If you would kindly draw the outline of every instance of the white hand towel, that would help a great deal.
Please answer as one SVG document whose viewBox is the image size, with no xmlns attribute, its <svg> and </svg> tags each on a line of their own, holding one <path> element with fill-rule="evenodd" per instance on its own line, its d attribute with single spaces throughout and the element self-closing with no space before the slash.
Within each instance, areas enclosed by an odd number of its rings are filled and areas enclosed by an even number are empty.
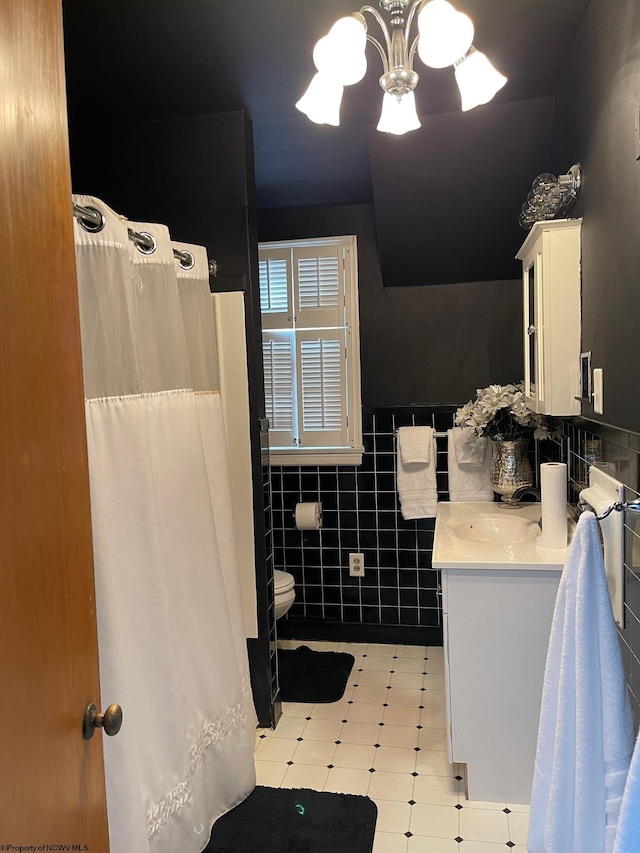
<svg viewBox="0 0 640 853">
<path fill-rule="evenodd" d="M 403 427 L 398 429 L 398 445 L 404 465 L 418 463 L 429 464 L 431 459 L 431 446 L 433 442 L 434 432 L 433 427 Z"/>
<path fill-rule="evenodd" d="M 628 774 L 619 815 L 618 824 L 614 848 L 614 853 L 638 853 L 640 849 L 640 736 L 636 744 Z"/>
<path fill-rule="evenodd" d="M 456 427 L 449 431 L 449 439 L 453 439 L 455 458 L 459 465 L 465 465 L 477 467 L 482 467 L 485 462 L 487 452 L 488 438 L 476 435 L 473 429 Z"/>
<path fill-rule="evenodd" d="M 415 519 L 435 516 L 437 504 L 435 432 L 430 428 L 425 428 L 431 430 L 431 434 L 429 446 L 429 463 L 404 463 L 399 442 L 397 452 L 397 484 L 401 506 L 401 512 L 404 519 Z"/>
<path fill-rule="evenodd" d="M 487 439 L 476 436 L 470 429 L 453 428 L 448 431 L 448 460 L 449 494 L 451 502 L 468 501 L 490 501 L 494 499 L 494 493 L 490 480 L 490 476 L 492 456 L 491 452 L 487 452 Z M 482 464 L 462 462 L 461 457 L 465 458 L 482 459 Z M 460 433 L 465 433 L 463 440 L 463 451 L 459 450 Z M 472 438 L 480 445 L 474 451 Z"/>
<path fill-rule="evenodd" d="M 621 654 L 608 591 L 596 518 L 592 513 L 585 511 L 578 522 L 558 590 L 546 665 L 535 765 L 528 842 L 528 853 L 612 853 L 619 809 L 633 744 L 633 724 L 625 683 Z"/>
</svg>

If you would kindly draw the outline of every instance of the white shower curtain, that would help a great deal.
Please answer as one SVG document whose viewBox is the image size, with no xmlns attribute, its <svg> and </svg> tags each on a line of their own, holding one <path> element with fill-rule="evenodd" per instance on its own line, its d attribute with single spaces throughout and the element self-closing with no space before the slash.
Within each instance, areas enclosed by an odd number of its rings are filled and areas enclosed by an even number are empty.
<svg viewBox="0 0 640 853">
<path fill-rule="evenodd" d="M 253 737 L 256 722 L 251 695 L 229 497 L 229 482 L 220 398 L 216 391 L 214 328 L 205 249 L 187 246 L 196 263 L 185 271 L 174 258 L 167 228 L 153 224 L 125 222 L 98 199 L 74 195 L 74 202 L 100 210 L 106 222 L 98 233 L 90 233 L 75 222 L 92 512 L 102 704 L 120 703 L 124 718 L 121 733 L 104 744 L 111 853 L 198 853 L 206 846 L 213 822 L 248 795 L 254 786 Z M 127 228 L 153 235 L 157 247 L 146 255 L 128 238 Z"/>
</svg>

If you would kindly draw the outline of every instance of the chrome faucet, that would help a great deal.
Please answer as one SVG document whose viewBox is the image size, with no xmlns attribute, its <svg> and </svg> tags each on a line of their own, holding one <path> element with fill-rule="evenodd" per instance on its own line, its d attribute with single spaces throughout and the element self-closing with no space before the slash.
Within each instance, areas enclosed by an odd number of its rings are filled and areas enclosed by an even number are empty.
<svg viewBox="0 0 640 853">
<path fill-rule="evenodd" d="M 521 501 L 522 497 L 523 497 L 529 494 L 534 496 L 539 503 L 541 500 L 541 493 L 540 489 L 532 486 L 523 486 L 518 489 L 513 493 L 512 498 L 513 501 Z"/>
</svg>

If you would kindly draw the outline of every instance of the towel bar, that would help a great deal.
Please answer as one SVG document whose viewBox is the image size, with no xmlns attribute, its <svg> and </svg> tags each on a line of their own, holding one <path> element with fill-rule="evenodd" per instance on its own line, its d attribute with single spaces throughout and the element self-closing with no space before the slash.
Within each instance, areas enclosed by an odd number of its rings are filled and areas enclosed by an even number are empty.
<svg viewBox="0 0 640 853">
<path fill-rule="evenodd" d="M 588 474 L 589 481 L 588 486 L 580 492 L 578 506 L 590 508 L 600 523 L 600 531 L 602 543 L 604 563 L 614 618 L 620 627 L 624 628 L 625 611 L 624 606 L 624 519 L 622 513 L 625 509 L 640 511 L 640 504 L 638 500 L 626 501 L 625 487 L 622 483 L 591 464 Z"/>
<path fill-rule="evenodd" d="M 434 431 L 435 438 L 447 438 L 447 434 L 448 435 L 446 431 L 436 431 L 435 433 Z M 394 431 L 394 435 L 397 436 L 398 432 L 398 428 L 397 427 Z"/>
<path fill-rule="evenodd" d="M 615 502 L 607 509 L 601 513 L 596 515 L 597 520 L 602 520 L 608 517 L 611 512 L 615 511 L 622 512 L 628 510 L 634 512 L 640 512 L 640 499 L 636 499 L 632 501 Z M 581 498 L 578 502 L 577 506 L 579 513 L 580 513 L 586 510 L 593 510 L 589 503 Z"/>
</svg>

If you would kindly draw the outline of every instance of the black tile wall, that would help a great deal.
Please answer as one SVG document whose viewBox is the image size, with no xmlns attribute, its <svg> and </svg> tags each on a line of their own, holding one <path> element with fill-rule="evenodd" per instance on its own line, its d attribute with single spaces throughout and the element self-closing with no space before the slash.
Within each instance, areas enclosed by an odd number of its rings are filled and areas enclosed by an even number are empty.
<svg viewBox="0 0 640 853">
<path fill-rule="evenodd" d="M 633 500 L 639 497 L 640 447 L 640 435 L 606 426 L 580 418 L 564 425 L 567 441 L 569 484 L 569 501 L 574 506 L 578 503 L 579 493 L 588 483 L 588 468 L 592 463 L 626 485 L 626 500 Z M 618 629 L 626 676 L 637 730 L 640 726 L 640 518 L 632 512 L 626 512 L 624 530 L 625 534 L 624 551 L 624 625 Z"/>
<path fill-rule="evenodd" d="M 431 567 L 435 519 L 404 520 L 400 512 L 396 486 L 395 431 L 399 426 L 430 425 L 442 434 L 452 426 L 456 406 L 363 408 L 363 437 L 365 449 L 362 466 L 271 467 L 274 565 L 294 575 L 296 586 L 296 600 L 289 612 L 280 622 L 278 632 L 290 636 L 301 623 L 340 623 L 344 625 L 395 626 L 401 642 L 403 628 L 428 627 L 441 630 L 441 612 L 439 590 L 439 572 Z M 297 502 L 321 501 L 323 506 L 323 525 L 320 531 L 297 531 L 293 514 Z M 436 466 L 439 500 L 448 500 L 446 437 L 438 437 Z M 365 574 L 363 578 L 349 577 L 349 552 L 360 552 L 364 554 Z"/>
<path fill-rule="evenodd" d="M 297 627 L 330 624 L 370 626 L 387 626 L 397 631 L 398 642 L 402 642 L 404 630 L 417 627 L 441 628 L 439 572 L 431 567 L 434 519 L 405 521 L 400 514 L 395 481 L 395 429 L 407 425 L 431 425 L 440 433 L 452 426 L 456 406 L 363 409 L 365 453 L 361 467 L 272 467 L 264 480 L 268 566 L 283 569 L 294 575 L 297 600 L 281 622 L 283 636 L 295 636 Z M 579 418 L 565 421 L 561 440 L 532 444 L 532 465 L 536 476 L 541 461 L 568 461 L 569 502 L 576 507 L 580 490 L 588 483 L 588 465 L 595 464 L 626 484 L 628 501 L 640 497 L 640 435 Z M 625 622 L 619 633 L 627 680 L 637 729 L 640 725 L 640 517 L 628 511 L 625 515 Z M 296 531 L 293 516 L 296 502 L 322 500 L 324 525 L 320 531 Z M 446 438 L 437 438 L 438 499 L 448 500 Z M 353 578 L 348 575 L 348 554 L 354 550 L 365 554 L 365 577 Z M 270 603 L 270 641 L 273 697 L 277 691 L 276 631 Z"/>
</svg>

